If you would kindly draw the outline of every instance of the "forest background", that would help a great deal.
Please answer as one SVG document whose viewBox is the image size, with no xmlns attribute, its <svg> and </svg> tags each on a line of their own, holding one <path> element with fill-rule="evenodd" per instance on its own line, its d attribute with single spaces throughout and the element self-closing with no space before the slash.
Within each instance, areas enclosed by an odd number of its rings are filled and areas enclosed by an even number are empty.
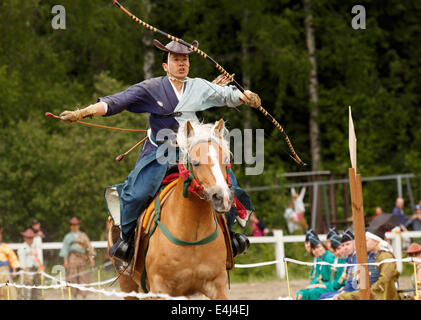
<svg viewBox="0 0 421 320">
<path fill-rule="evenodd" d="M 327 170 L 345 176 L 350 165 L 348 151 L 348 106 L 352 106 L 353 117 L 358 141 L 358 171 L 364 176 L 421 172 L 421 89 L 421 3 L 417 1 L 330 1 L 246 0 L 238 1 L 194 0 L 121 0 L 122 5 L 151 25 L 190 42 L 197 38 L 200 49 L 213 57 L 245 87 L 259 94 L 265 107 L 286 129 L 298 154 L 310 166 L 301 168 L 289 158 L 287 146 L 274 126 L 256 110 L 243 106 L 237 110 L 226 108 L 212 108 L 198 115 L 205 123 L 225 118 L 229 129 L 265 129 L 263 175 L 244 175 L 246 165 L 234 165 L 234 170 L 241 186 L 245 188 L 286 183 L 283 173 L 311 170 Z M 118 163 L 113 159 L 135 144 L 143 135 L 66 124 L 44 116 L 47 111 L 57 114 L 94 103 L 99 97 L 118 92 L 147 78 L 164 75 L 161 65 L 161 54 L 151 44 L 153 37 L 166 44 L 168 40 L 135 24 L 108 0 L 1 0 L 0 5 L 0 222 L 5 228 L 4 241 L 21 241 L 19 233 L 28 227 L 33 218 L 39 219 L 49 235 L 50 241 L 60 241 L 68 229 L 68 219 L 75 215 L 83 220 L 82 228 L 92 240 L 97 240 L 104 231 L 107 213 L 103 197 L 104 187 L 122 182 L 135 165 L 140 148 Z M 270 228 L 286 229 L 283 213 L 289 202 L 289 188 L 281 188 L 262 192 L 251 192 L 257 215 Z M 368 183 L 364 188 L 364 207 L 369 217 L 377 205 L 391 213 L 396 195 L 396 183 Z M 86 121 L 126 128 L 147 129 L 147 116 L 125 112 L 116 116 Z M 211 81 L 219 74 L 215 68 L 198 55 L 192 54 L 190 77 L 200 77 Z M 59 4 L 66 9 L 66 28 L 58 31 L 52 27 L 52 7 Z M 352 7 L 360 4 L 366 9 L 366 29 L 352 29 Z M 421 199 L 420 177 L 411 180 L 415 199 Z M 343 217 L 343 205 L 338 203 L 338 218 Z M 413 209 L 406 205 L 406 214 L 410 215 Z M 314 46 L 308 45 L 309 38 L 314 40 Z"/>
</svg>

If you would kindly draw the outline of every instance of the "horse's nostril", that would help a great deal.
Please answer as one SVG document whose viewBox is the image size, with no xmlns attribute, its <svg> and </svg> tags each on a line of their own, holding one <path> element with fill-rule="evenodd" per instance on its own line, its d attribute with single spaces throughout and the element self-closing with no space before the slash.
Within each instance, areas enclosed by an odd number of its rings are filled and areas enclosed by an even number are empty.
<svg viewBox="0 0 421 320">
<path fill-rule="evenodd" d="M 217 193 L 214 193 L 212 196 L 212 200 L 216 202 L 222 202 L 223 198 Z"/>
</svg>

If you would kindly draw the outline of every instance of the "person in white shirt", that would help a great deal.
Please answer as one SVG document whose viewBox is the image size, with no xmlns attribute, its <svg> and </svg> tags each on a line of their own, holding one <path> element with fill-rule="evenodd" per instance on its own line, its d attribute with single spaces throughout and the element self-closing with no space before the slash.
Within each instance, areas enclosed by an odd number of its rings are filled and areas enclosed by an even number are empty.
<svg viewBox="0 0 421 320">
<path fill-rule="evenodd" d="M 40 286 L 41 282 L 40 272 L 44 270 L 44 267 L 39 258 L 38 253 L 37 247 L 33 244 L 35 234 L 31 228 L 30 228 L 21 233 L 24 239 L 24 243 L 18 250 L 18 257 L 20 264 L 21 268 L 25 272 L 23 275 L 23 279 L 24 285 L 29 286 Z M 36 300 L 40 299 L 40 289 L 25 289 L 22 299 L 27 300 Z"/>
</svg>

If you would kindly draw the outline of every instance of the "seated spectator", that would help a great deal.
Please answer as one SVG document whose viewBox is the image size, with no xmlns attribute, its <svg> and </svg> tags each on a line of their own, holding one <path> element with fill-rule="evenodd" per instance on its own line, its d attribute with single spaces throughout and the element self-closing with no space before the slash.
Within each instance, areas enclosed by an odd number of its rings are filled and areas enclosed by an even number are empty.
<svg viewBox="0 0 421 320">
<path fill-rule="evenodd" d="M 309 239 L 312 252 L 314 257 L 318 258 L 318 262 L 326 262 L 329 264 L 315 264 L 315 272 L 313 278 L 310 283 L 305 289 L 299 290 L 296 294 L 296 300 L 317 300 L 321 293 L 324 293 L 319 289 L 326 288 L 327 283 L 331 280 L 332 266 L 330 265 L 334 262 L 335 256 L 328 250 L 326 248 L 319 239 L 311 235 L 310 234 Z"/>
<path fill-rule="evenodd" d="M 381 207 L 379 206 L 378 205 L 375 209 L 375 212 L 372 218 L 372 220 L 376 217 L 381 214 L 383 214 L 383 211 Z"/>
<path fill-rule="evenodd" d="M 254 237 L 258 236 L 262 236 L 266 235 L 269 231 L 264 225 L 262 221 L 259 220 L 256 216 L 254 212 L 253 212 L 250 217 L 249 223 L 252 230 L 252 236 Z"/>
<path fill-rule="evenodd" d="M 370 300 L 399 300 L 400 298 L 397 291 L 396 284 L 399 278 L 399 272 L 397 271 L 396 262 L 380 263 L 384 260 L 389 259 L 395 259 L 390 245 L 385 241 L 385 233 L 391 226 L 400 224 L 400 219 L 393 215 L 389 214 L 383 214 L 382 220 L 378 217 L 371 222 L 366 233 L 366 239 L 368 258 L 368 263 L 376 262 L 378 265 L 368 265 L 370 288 Z M 337 300 L 359 300 L 360 298 L 359 291 L 354 291 L 352 292 L 344 292 L 337 296 Z"/>
<path fill-rule="evenodd" d="M 413 231 L 417 231 L 421 230 L 421 205 L 419 204 L 415 206 L 415 211 L 411 218 L 406 222 L 406 227 L 412 229 Z"/>
</svg>

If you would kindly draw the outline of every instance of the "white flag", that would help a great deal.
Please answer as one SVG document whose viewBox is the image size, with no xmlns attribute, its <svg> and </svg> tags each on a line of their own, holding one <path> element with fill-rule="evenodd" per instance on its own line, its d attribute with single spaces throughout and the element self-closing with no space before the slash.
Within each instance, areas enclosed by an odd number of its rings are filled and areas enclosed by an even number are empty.
<svg viewBox="0 0 421 320">
<path fill-rule="evenodd" d="M 351 111 L 351 106 L 349 106 L 349 146 L 350 158 L 352 167 L 356 172 L 357 162 L 357 152 L 356 148 L 357 148 L 356 136 L 353 123 Z"/>
</svg>

